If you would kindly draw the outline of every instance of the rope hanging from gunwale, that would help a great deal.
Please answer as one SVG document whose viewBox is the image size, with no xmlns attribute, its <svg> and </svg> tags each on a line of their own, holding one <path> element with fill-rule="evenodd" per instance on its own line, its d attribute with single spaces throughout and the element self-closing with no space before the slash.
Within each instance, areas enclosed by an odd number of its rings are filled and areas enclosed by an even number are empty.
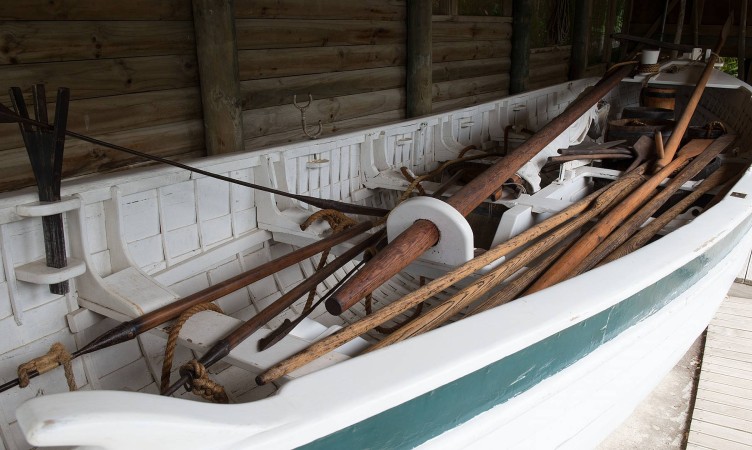
<svg viewBox="0 0 752 450">
<path fill-rule="evenodd" d="M 309 216 L 300 226 L 301 230 L 305 231 L 310 225 L 319 220 L 324 220 L 328 223 L 334 234 L 341 232 L 357 224 L 355 220 L 336 210 L 329 209 L 318 211 Z M 331 248 L 328 248 L 322 252 L 319 262 L 315 270 L 317 272 L 321 270 L 326 264 Z M 312 307 L 314 298 L 316 293 L 316 286 L 309 293 L 303 311 L 307 311 Z"/>
<path fill-rule="evenodd" d="M 165 354 L 162 367 L 160 385 L 160 393 L 164 394 L 170 386 L 170 376 L 173 363 L 175 349 L 180 331 L 185 323 L 194 315 L 200 312 L 210 310 L 218 313 L 223 314 L 222 309 L 214 303 L 209 302 L 194 306 L 182 313 L 170 327 L 170 330 L 165 348 Z M 208 379 L 205 368 L 195 360 L 189 363 L 190 371 L 196 375 L 191 377 L 190 387 L 188 390 L 208 400 L 212 401 L 216 398 L 221 399 L 223 393 L 225 400 L 227 397 L 222 386 Z M 190 365 L 194 362 L 200 366 Z M 224 402 L 215 401 L 219 403 L 227 403 L 226 399 Z"/>
<path fill-rule="evenodd" d="M 63 366 L 66 380 L 70 391 L 76 391 L 77 387 L 71 363 L 71 355 L 60 342 L 56 342 L 51 347 L 48 353 L 20 365 L 17 370 L 19 381 L 19 387 L 24 388 L 28 386 L 30 381 L 29 373 L 35 371 L 41 374 L 48 372 L 61 365 Z"/>
</svg>

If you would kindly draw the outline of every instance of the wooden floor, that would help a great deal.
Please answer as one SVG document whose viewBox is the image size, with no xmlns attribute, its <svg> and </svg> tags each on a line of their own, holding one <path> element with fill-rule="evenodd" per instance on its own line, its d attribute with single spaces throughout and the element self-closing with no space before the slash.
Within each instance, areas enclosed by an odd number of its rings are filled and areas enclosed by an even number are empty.
<svg viewBox="0 0 752 450">
<path fill-rule="evenodd" d="M 736 284 L 709 325 L 702 362 L 700 377 L 688 439 L 687 449 L 752 449 L 752 287 Z"/>
</svg>

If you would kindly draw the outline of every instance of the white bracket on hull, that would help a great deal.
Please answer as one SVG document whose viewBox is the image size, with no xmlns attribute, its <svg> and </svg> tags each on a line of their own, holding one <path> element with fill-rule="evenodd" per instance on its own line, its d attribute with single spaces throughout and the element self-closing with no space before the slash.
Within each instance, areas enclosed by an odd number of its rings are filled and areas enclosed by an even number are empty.
<svg viewBox="0 0 752 450">
<path fill-rule="evenodd" d="M 435 224 L 439 230 L 440 236 L 438 243 L 422 255 L 421 259 L 444 264 L 453 267 L 467 262 L 474 257 L 473 233 L 467 221 L 455 208 L 440 200 L 430 197 L 416 197 L 405 201 L 392 210 L 387 219 L 387 234 L 390 242 L 408 228 L 417 220 L 422 219 L 428 220 Z"/>
</svg>

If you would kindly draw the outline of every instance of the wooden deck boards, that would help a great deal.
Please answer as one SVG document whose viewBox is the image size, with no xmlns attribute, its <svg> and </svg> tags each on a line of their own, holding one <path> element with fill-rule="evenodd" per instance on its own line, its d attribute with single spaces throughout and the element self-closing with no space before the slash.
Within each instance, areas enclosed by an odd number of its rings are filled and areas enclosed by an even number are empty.
<svg viewBox="0 0 752 450">
<path fill-rule="evenodd" d="M 687 445 L 687 449 L 732 449 L 748 450 L 752 449 L 752 297 L 752 290 L 747 286 L 734 285 L 729 295 L 735 295 L 724 300 L 708 329 L 701 371 Z"/>
</svg>

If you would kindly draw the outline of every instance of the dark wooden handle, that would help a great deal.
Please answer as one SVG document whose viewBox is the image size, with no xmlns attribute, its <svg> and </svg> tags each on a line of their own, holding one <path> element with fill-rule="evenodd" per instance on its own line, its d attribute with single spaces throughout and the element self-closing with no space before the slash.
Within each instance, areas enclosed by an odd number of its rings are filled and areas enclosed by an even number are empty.
<svg viewBox="0 0 752 450">
<path fill-rule="evenodd" d="M 504 182 L 515 174 L 515 172 L 579 118 L 633 70 L 630 64 L 618 68 L 605 76 L 591 89 L 584 93 L 565 110 L 519 147 L 490 167 L 446 201 L 462 214 L 467 215 L 487 198 L 499 189 Z M 438 229 L 428 220 L 418 220 L 384 249 L 344 286 L 327 304 L 327 310 L 334 314 L 339 314 L 357 302 L 365 295 L 385 282 L 438 242 L 439 236 Z"/>
</svg>

